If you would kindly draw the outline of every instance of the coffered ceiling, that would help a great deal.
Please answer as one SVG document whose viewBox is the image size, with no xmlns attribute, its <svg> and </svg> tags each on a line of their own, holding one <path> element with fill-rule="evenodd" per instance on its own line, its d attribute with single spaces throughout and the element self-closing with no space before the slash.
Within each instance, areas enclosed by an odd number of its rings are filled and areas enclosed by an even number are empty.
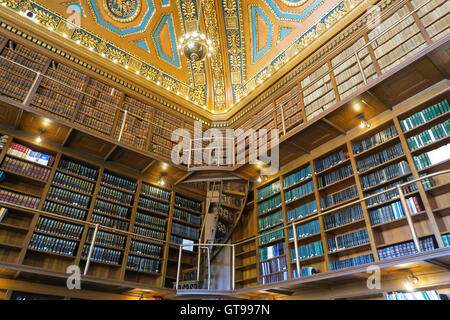
<svg viewBox="0 0 450 320">
<path fill-rule="evenodd" d="M 349 13 L 363 10 L 361 5 L 369 1 L 356 0 L 202 0 L 201 19 L 201 30 L 213 41 L 214 51 L 211 58 L 207 58 L 204 62 L 190 63 L 177 50 L 179 39 L 185 32 L 190 30 L 198 18 L 199 0 L 0 0 L 18 12 L 26 12 L 27 8 L 38 14 L 36 22 L 47 27 L 56 40 L 63 42 L 72 41 L 74 46 L 79 45 L 86 53 L 103 57 L 106 64 L 116 63 L 118 68 L 126 68 L 131 78 L 140 77 L 149 87 L 174 97 L 199 112 L 209 111 L 212 117 L 235 110 L 246 103 L 257 90 L 268 86 L 282 74 L 292 67 L 292 63 L 322 32 L 332 28 L 334 24 L 350 17 Z"/>
</svg>

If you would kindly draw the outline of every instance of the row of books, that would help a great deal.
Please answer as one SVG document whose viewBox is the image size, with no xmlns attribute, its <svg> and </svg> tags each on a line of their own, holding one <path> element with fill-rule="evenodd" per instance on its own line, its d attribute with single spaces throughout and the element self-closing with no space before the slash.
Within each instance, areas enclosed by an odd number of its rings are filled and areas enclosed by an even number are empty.
<svg viewBox="0 0 450 320">
<path fill-rule="evenodd" d="M 447 144 L 431 151 L 422 153 L 422 154 L 413 157 L 415 165 L 418 170 L 422 170 L 430 166 L 446 161 L 450 158 L 450 144 Z"/>
<path fill-rule="evenodd" d="M 162 232 L 151 229 L 138 226 L 135 225 L 133 229 L 133 233 L 139 234 L 144 236 L 156 239 L 160 239 L 165 240 L 166 235 L 165 232 Z"/>
<path fill-rule="evenodd" d="M 97 214 L 93 213 L 95 214 L 92 214 L 91 222 L 109 227 L 116 229 L 118 229 L 128 231 L 129 227 L 129 223 L 128 222 L 112 218 Z"/>
<path fill-rule="evenodd" d="M 260 263 L 260 274 L 263 276 L 275 273 L 282 271 L 287 270 L 287 264 L 286 257 L 278 257 L 280 258 L 273 259 L 269 261 L 265 261 Z"/>
<path fill-rule="evenodd" d="M 121 251 L 105 248 L 94 246 L 91 258 L 92 261 L 104 262 L 106 263 L 119 265 L 121 263 L 121 259 L 122 255 Z M 83 260 L 88 258 L 90 246 L 89 245 L 85 245 L 82 252 L 82 256 Z"/>
<path fill-rule="evenodd" d="M 6 47 L 4 51 L 2 52 L 2 56 L 19 64 L 28 68 L 32 69 L 36 71 L 42 72 L 45 67 L 45 63 L 48 59 L 48 58 L 26 48 L 21 45 L 17 45 L 15 50 L 10 47 Z M 19 51 L 17 48 L 20 46 Z M 38 59 L 33 58 L 37 57 Z"/>
<path fill-rule="evenodd" d="M 330 261 L 329 263 L 330 271 L 337 270 L 350 267 L 366 264 L 374 262 L 374 258 L 372 254 L 366 254 L 368 255 L 364 255 L 350 258 L 338 261 Z"/>
<path fill-rule="evenodd" d="M 110 119 L 110 117 L 115 117 L 117 109 L 116 107 L 108 103 L 94 98 L 88 95 L 92 95 L 94 96 L 98 95 L 98 91 L 95 90 L 88 87 L 86 90 L 87 95 L 86 93 L 83 97 L 82 102 L 83 109 L 89 114 L 88 110 L 94 110 L 100 112 L 104 116 L 99 118 L 104 121 Z"/>
<path fill-rule="evenodd" d="M 78 113 L 77 114 L 75 120 L 76 122 L 82 124 L 82 125 L 91 129 L 96 130 L 104 134 L 110 134 L 112 129 L 112 123 L 107 123 L 103 121 L 98 120 L 89 115 L 85 113 L 86 111 L 84 106 L 81 106 Z"/>
<path fill-rule="evenodd" d="M 353 173 L 352 165 L 350 163 L 349 165 L 339 168 L 325 175 L 317 177 L 318 187 L 321 188 L 339 181 L 344 179 L 352 175 Z"/>
<path fill-rule="evenodd" d="M 48 192 L 47 197 L 47 198 L 51 200 L 60 201 L 70 205 L 74 205 L 79 207 L 88 208 L 89 203 L 90 199 L 88 196 L 86 196 L 79 194 L 63 189 L 52 186 L 51 186 Z"/>
<path fill-rule="evenodd" d="M 111 233 L 103 231 L 98 231 L 96 237 L 95 241 L 95 245 L 101 245 L 119 248 L 124 248 L 126 240 L 126 237 L 121 235 Z M 94 229 L 89 228 L 88 233 L 86 241 L 87 242 L 91 243 L 93 239 Z"/>
<path fill-rule="evenodd" d="M 175 204 L 182 207 L 196 211 L 200 213 L 201 213 L 202 209 L 202 205 L 201 202 L 185 198 L 179 195 L 176 195 L 175 198 Z"/>
<path fill-rule="evenodd" d="M 98 192 L 98 196 L 107 199 L 117 202 L 129 205 L 131 205 L 133 200 L 133 196 L 130 194 L 126 193 L 116 190 L 103 186 L 100 186 L 100 188 Z"/>
<path fill-rule="evenodd" d="M 16 76 L 17 74 L 25 78 L 28 78 L 30 82 L 31 81 L 35 78 L 36 74 L 32 71 L 28 69 L 23 67 L 19 67 L 18 65 L 11 62 L 3 58 L 0 58 L 0 65 L 2 76 L 5 75 L 5 77 L 9 77 Z"/>
<path fill-rule="evenodd" d="M 266 230 L 260 233 L 260 235 L 262 235 L 259 240 L 261 246 L 262 245 L 277 240 L 284 239 L 284 233 L 283 229 L 279 229 L 282 227 L 280 226 L 278 226 L 271 229 L 267 230 Z"/>
<path fill-rule="evenodd" d="M 138 206 L 141 208 L 154 211 L 160 212 L 162 214 L 166 214 L 166 216 L 169 212 L 170 207 L 168 204 L 153 200 L 140 197 L 139 200 Z"/>
<path fill-rule="evenodd" d="M 301 169 L 298 171 L 288 176 L 283 178 L 283 188 L 287 188 L 293 185 L 302 181 L 303 180 L 312 176 L 311 167 L 309 164 L 306 168 Z"/>
<path fill-rule="evenodd" d="M 342 150 L 338 152 L 330 155 L 322 159 L 317 160 L 316 159 L 314 163 L 315 167 L 315 173 L 319 173 L 343 161 L 349 158 L 349 157 L 348 153 Z"/>
<path fill-rule="evenodd" d="M 128 217 L 129 208 L 125 207 L 112 203 L 98 199 L 97 199 L 95 203 L 94 211 L 101 213 L 117 216 L 118 217 L 127 219 Z"/>
<path fill-rule="evenodd" d="M 260 284 L 263 285 L 271 283 L 283 281 L 288 280 L 288 271 L 284 271 L 284 272 L 277 273 L 275 274 L 271 274 L 267 276 L 261 276 L 260 279 Z"/>
<path fill-rule="evenodd" d="M 173 213 L 174 218 L 176 218 L 180 220 L 183 220 L 190 223 L 200 226 L 201 224 L 201 216 L 194 214 L 188 212 L 178 208 L 174 208 Z M 220 208 L 224 210 L 221 211 L 227 211 L 226 209 Z"/>
<path fill-rule="evenodd" d="M 274 194 L 280 191 L 281 189 L 280 181 L 278 180 L 258 190 L 257 191 L 257 200 L 261 200 Z"/>
<path fill-rule="evenodd" d="M 300 260 L 305 260 L 314 257 L 323 255 L 323 248 L 322 243 L 321 241 L 317 241 L 312 243 L 298 247 L 298 256 Z M 290 250 L 291 258 L 291 262 L 296 262 L 295 248 Z"/>
<path fill-rule="evenodd" d="M 272 214 L 262 217 L 261 216 L 258 220 L 258 230 L 266 229 L 267 228 L 280 223 L 283 221 L 283 214 L 281 210 Z"/>
<path fill-rule="evenodd" d="M 423 131 L 420 133 L 407 139 L 407 144 L 411 151 L 415 150 L 441 139 L 449 136 L 450 132 L 450 118 L 442 123 L 436 125 L 427 130 Z"/>
<path fill-rule="evenodd" d="M 329 252 L 333 252 L 339 250 L 353 247 L 367 243 L 370 241 L 369 236 L 367 229 L 363 229 L 355 231 L 349 233 L 331 238 L 328 239 L 328 246 Z"/>
<path fill-rule="evenodd" d="M 450 103 L 446 99 L 436 104 L 431 106 L 430 106 L 421 111 L 416 113 L 405 119 L 400 121 L 400 124 L 403 131 L 408 131 L 441 115 L 446 113 L 450 111 Z"/>
<path fill-rule="evenodd" d="M 377 196 L 367 199 L 366 203 L 369 208 L 385 202 L 399 197 L 398 189 L 394 189 L 394 190 L 386 192 Z M 414 179 L 415 178 L 411 175 L 401 179 L 393 183 L 388 184 L 384 186 L 370 191 L 364 194 L 365 196 L 369 196 L 394 187 L 398 185 Z M 410 183 L 412 184 L 402 187 L 404 194 L 407 194 L 418 190 L 416 183 Z"/>
<path fill-rule="evenodd" d="M 404 154 L 403 147 L 402 149 L 401 142 L 395 145 L 387 148 L 380 152 L 371 155 L 363 159 L 357 161 L 357 165 L 358 173 L 362 173 L 372 168 L 389 161 L 398 157 Z"/>
<path fill-rule="evenodd" d="M 352 222 L 361 220 L 364 218 L 362 208 L 359 204 L 357 205 L 343 210 L 333 214 L 324 216 L 324 227 L 326 230 L 341 226 L 342 225 L 348 224 Z"/>
<path fill-rule="evenodd" d="M 311 214 L 317 212 L 317 205 L 315 200 L 314 200 L 287 212 L 287 218 L 288 222 L 292 221 Z"/>
<path fill-rule="evenodd" d="M 141 257 L 130 255 L 129 257 L 128 255 L 127 268 L 129 269 L 139 271 L 154 273 L 160 273 L 161 262 L 157 260 L 149 259 Z"/>
<path fill-rule="evenodd" d="M 51 171 L 50 169 L 27 162 L 26 162 L 6 156 L 4 162 L 3 160 L 2 169 L 5 170 L 22 175 L 28 176 L 37 179 L 44 181 L 47 181 L 50 175 Z"/>
<path fill-rule="evenodd" d="M 320 201 L 322 209 L 326 209 L 327 208 L 348 200 L 354 198 L 358 196 L 358 193 L 356 185 L 353 186 L 348 188 L 341 191 L 325 197 L 320 198 Z"/>
<path fill-rule="evenodd" d="M 153 114 L 153 107 L 140 101 L 128 96 L 126 96 L 124 100 L 124 109 L 130 111 L 131 111 L 135 114 L 140 116 L 144 118 L 150 118 Z"/>
<path fill-rule="evenodd" d="M 277 243 L 270 246 L 266 246 L 262 247 L 259 248 L 259 257 L 260 261 L 271 259 L 285 254 L 285 244 L 283 243 Z"/>
<path fill-rule="evenodd" d="M 446 247 L 450 247 L 450 234 L 445 234 L 447 235 L 443 235 L 442 238 L 443 242 L 445 246 Z"/>
<path fill-rule="evenodd" d="M 33 162 L 34 162 L 47 166 L 51 166 L 54 160 L 54 157 L 52 156 L 35 151 L 23 145 L 16 143 L 12 142 L 9 147 L 7 151 L 7 154 L 23 159 Z"/>
<path fill-rule="evenodd" d="M 258 204 L 258 214 L 263 214 L 281 206 L 281 195 L 277 195 Z"/>
<path fill-rule="evenodd" d="M 16 77 L 9 72 L 1 70 L 0 73 L 0 80 L 1 85 L 0 90 L 0 94 L 19 101 L 22 102 L 24 101 L 26 96 L 30 89 L 31 85 L 27 80 Z"/>
<path fill-rule="evenodd" d="M 313 267 L 308 267 L 304 268 L 301 268 L 300 271 L 300 277 L 304 277 L 313 275 L 319 273 L 319 271 L 317 268 Z M 292 278 L 294 279 L 298 278 L 298 274 L 297 269 L 293 269 L 295 270 L 292 270 Z"/>
<path fill-rule="evenodd" d="M 0 201 L 10 203 L 29 208 L 36 209 L 37 209 L 40 201 L 40 199 L 35 197 L 22 194 L 14 192 L 8 190 L 0 189 Z"/>
<path fill-rule="evenodd" d="M 137 183 L 123 178 L 117 177 L 108 173 L 104 173 L 102 179 L 102 184 L 108 185 L 114 187 L 126 190 L 134 193 L 135 192 L 137 187 Z"/>
<path fill-rule="evenodd" d="M 6 215 L 8 211 L 8 209 L 6 208 L 0 207 L 0 222 L 2 222 Z"/>
<path fill-rule="evenodd" d="M 190 238 L 195 238 L 195 239 L 199 238 L 200 234 L 200 230 L 197 228 L 195 228 L 177 223 L 173 222 L 175 223 L 172 223 L 172 233 L 179 234 L 177 235 L 182 235 L 186 236 Z"/>
<path fill-rule="evenodd" d="M 378 253 L 380 260 L 385 260 L 403 256 L 407 255 L 411 255 L 417 253 L 417 250 L 413 241 L 408 241 L 403 243 L 402 243 L 382 248 L 378 249 Z M 425 238 L 419 239 L 419 244 L 421 251 L 428 251 L 436 249 L 433 237 L 427 237 Z"/>
<path fill-rule="evenodd" d="M 135 222 L 140 224 L 145 225 L 159 229 L 165 230 L 167 223 L 166 219 L 145 214 L 141 212 L 137 211 L 136 213 Z"/>
<path fill-rule="evenodd" d="M 50 79 L 46 77 L 45 77 L 40 81 L 40 86 L 57 91 L 58 92 L 75 99 L 79 99 L 81 97 L 82 93 L 79 91 L 73 89 L 73 88 Z"/>
<path fill-rule="evenodd" d="M 285 191 L 285 202 L 288 203 L 302 197 L 311 193 L 314 191 L 314 185 L 313 181 L 310 181 L 297 187 L 293 189 Z"/>
<path fill-rule="evenodd" d="M 68 76 L 77 80 L 82 83 L 83 82 L 87 79 L 87 75 L 81 72 L 79 72 L 71 68 L 64 64 L 60 63 L 55 63 L 55 61 L 52 61 L 52 67 L 59 71 L 61 73 L 63 73 Z M 47 69 L 49 70 L 53 69 L 51 68 Z"/>
<path fill-rule="evenodd" d="M 162 256 L 163 248 L 163 247 L 148 243 L 141 242 L 133 240 L 132 241 L 130 247 L 130 252 L 135 254 L 148 256 L 158 258 Z"/>
<path fill-rule="evenodd" d="M 0 135 L 0 150 L 4 148 L 9 139 L 9 136 L 7 135 Z"/>
<path fill-rule="evenodd" d="M 65 95 L 59 94 L 52 90 L 47 89 L 43 87 L 39 87 L 31 102 L 32 105 L 45 110 L 66 118 L 71 118 L 75 110 L 77 104 L 77 100 L 68 98 Z"/>
<path fill-rule="evenodd" d="M 52 183 L 56 185 L 65 187 L 86 193 L 90 194 L 94 191 L 95 184 L 92 183 L 85 180 L 80 179 L 58 172 L 56 172 L 54 177 Z"/>
<path fill-rule="evenodd" d="M 410 168 L 408 162 L 404 161 L 400 161 L 389 166 L 364 176 L 360 176 L 361 183 L 363 189 L 367 189 L 387 181 L 406 174 L 410 172 Z"/>
<path fill-rule="evenodd" d="M 369 210 L 369 214 L 372 225 L 376 225 L 405 217 L 405 213 L 404 212 L 400 201 L 398 201 L 390 204 L 373 210 Z M 412 215 L 418 214 L 424 210 L 423 204 L 418 196 L 414 196 L 406 199 L 409 212 Z"/>
<path fill-rule="evenodd" d="M 31 249 L 49 252 L 65 255 L 73 256 L 75 252 L 77 246 L 77 242 L 63 239 L 56 238 L 39 234 L 33 233 L 32 237 L 29 244 L 29 248 Z"/>
<path fill-rule="evenodd" d="M 68 160 L 62 159 L 59 161 L 58 168 L 59 170 L 68 172 L 79 176 L 85 178 L 92 180 L 96 180 L 97 176 L 98 170 L 94 169 L 88 167 Z"/>
<path fill-rule="evenodd" d="M 85 210 L 80 209 L 72 207 L 49 201 L 45 200 L 42 210 L 48 212 L 68 217 L 79 220 L 84 220 L 86 219 L 87 211 Z"/>
<path fill-rule="evenodd" d="M 442 300 L 440 296 L 436 290 L 431 290 L 433 291 L 429 291 L 407 292 L 394 292 L 386 295 L 387 300 Z"/>
<path fill-rule="evenodd" d="M 88 88 L 95 90 L 97 92 L 97 96 L 95 97 L 99 97 L 114 105 L 117 105 L 122 94 L 122 92 L 107 84 L 103 82 L 97 80 L 93 78 L 89 78 Z"/>
<path fill-rule="evenodd" d="M 39 231 L 47 233 L 75 239 L 80 239 L 80 238 L 84 229 L 84 226 L 64 222 L 44 217 L 40 217 L 36 225 L 35 229 Z"/>
<path fill-rule="evenodd" d="M 399 135 L 394 125 L 390 127 L 381 131 L 366 139 L 352 145 L 352 148 L 355 155 L 356 155 L 376 146 L 381 144 Z"/>
<path fill-rule="evenodd" d="M 318 219 L 317 219 L 310 222 L 300 225 L 295 228 L 296 229 L 297 239 L 301 239 L 306 237 L 320 233 L 320 224 Z M 292 228 L 288 229 L 289 240 L 294 240 L 294 237 Z"/>
<path fill-rule="evenodd" d="M 142 194 L 154 197 L 162 200 L 169 201 L 170 199 L 170 192 L 166 190 L 144 183 L 143 183 L 141 187 L 141 194 Z"/>
</svg>

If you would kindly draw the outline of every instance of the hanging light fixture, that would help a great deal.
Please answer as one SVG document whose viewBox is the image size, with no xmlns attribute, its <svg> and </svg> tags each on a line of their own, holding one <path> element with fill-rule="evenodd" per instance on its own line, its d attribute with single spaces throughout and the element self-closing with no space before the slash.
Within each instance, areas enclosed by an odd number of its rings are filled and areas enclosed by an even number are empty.
<svg viewBox="0 0 450 320">
<path fill-rule="evenodd" d="M 198 16 L 197 27 L 194 31 L 188 32 L 182 37 L 180 38 L 180 42 L 177 48 L 180 50 L 180 54 L 186 56 L 187 59 L 192 62 L 202 61 L 206 56 L 210 57 L 213 49 L 211 40 L 206 38 L 206 35 L 200 31 L 200 20 L 202 4 L 202 0 L 199 0 L 199 7 Z"/>
</svg>

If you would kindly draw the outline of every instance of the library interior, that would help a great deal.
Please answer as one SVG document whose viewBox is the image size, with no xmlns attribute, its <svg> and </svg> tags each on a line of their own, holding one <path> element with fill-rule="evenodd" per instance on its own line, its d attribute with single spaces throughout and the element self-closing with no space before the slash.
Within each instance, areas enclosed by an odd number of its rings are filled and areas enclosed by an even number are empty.
<svg viewBox="0 0 450 320">
<path fill-rule="evenodd" d="M 188 299 L 263 300 L 449 300 L 450 289 L 450 0 L 1 0 L 0 1 L 0 300 L 165 300 Z"/>
</svg>

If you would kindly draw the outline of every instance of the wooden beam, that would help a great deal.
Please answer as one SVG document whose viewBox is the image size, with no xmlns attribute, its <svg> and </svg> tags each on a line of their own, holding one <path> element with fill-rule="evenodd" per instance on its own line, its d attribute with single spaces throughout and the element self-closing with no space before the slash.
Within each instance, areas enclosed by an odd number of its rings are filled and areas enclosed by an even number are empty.
<svg viewBox="0 0 450 320">
<path fill-rule="evenodd" d="M 73 128 L 69 128 L 69 130 L 67 134 L 62 143 L 62 146 L 65 146 L 67 143 L 70 137 L 72 132 L 73 132 Z"/>
<path fill-rule="evenodd" d="M 294 146 L 299 149 L 303 152 L 307 154 L 310 154 L 310 151 L 295 143 L 291 141 L 287 140 L 284 142 Z"/>
<path fill-rule="evenodd" d="M 192 171 L 190 172 L 188 172 L 175 182 L 174 185 L 176 185 L 182 182 L 187 178 L 193 174 L 194 172 Z"/>
<path fill-rule="evenodd" d="M 17 129 L 18 129 L 19 125 L 20 125 L 20 121 L 23 115 L 24 110 L 22 109 L 18 109 L 18 113 L 15 120 L 14 124 L 14 128 Z"/>
<path fill-rule="evenodd" d="M 342 134 L 346 135 L 346 131 L 340 127 L 329 120 L 325 118 L 321 118 L 321 120 L 325 123 L 329 125 Z"/>
<path fill-rule="evenodd" d="M 146 167 L 145 165 L 145 168 L 140 171 L 143 173 L 144 173 L 158 160 L 153 159 Z"/>
<path fill-rule="evenodd" d="M 114 145 L 109 152 L 105 155 L 104 160 L 107 161 L 108 161 L 108 159 L 112 154 L 118 147 L 117 145 Z"/>
</svg>

